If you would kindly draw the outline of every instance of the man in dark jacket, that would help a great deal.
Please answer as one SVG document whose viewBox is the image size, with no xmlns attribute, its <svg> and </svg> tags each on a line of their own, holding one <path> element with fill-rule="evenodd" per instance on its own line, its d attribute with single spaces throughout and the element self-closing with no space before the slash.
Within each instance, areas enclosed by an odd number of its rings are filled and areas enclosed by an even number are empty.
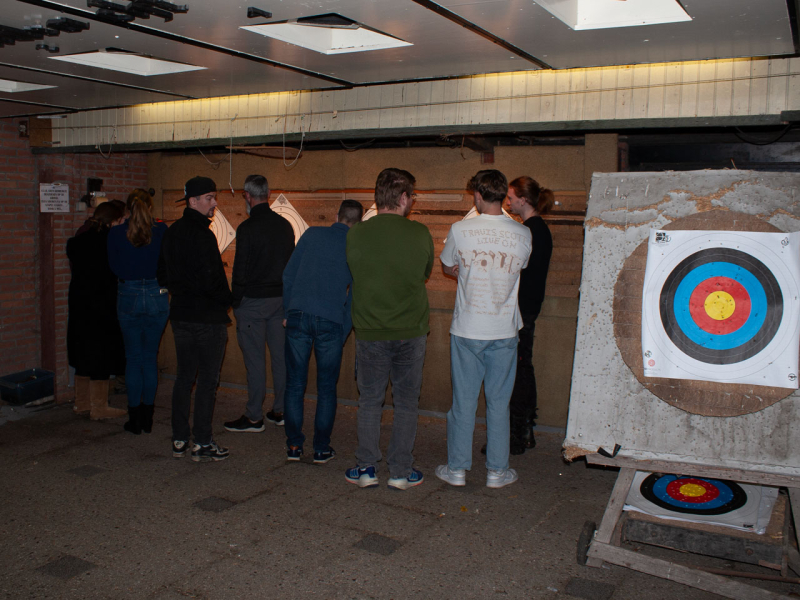
<svg viewBox="0 0 800 600">
<path fill-rule="evenodd" d="M 212 419 L 219 376 L 227 340 L 226 324 L 230 322 L 227 312 L 231 304 L 231 293 L 215 237 L 209 228 L 216 205 L 216 186 L 212 179 L 197 176 L 186 182 L 184 199 L 187 204 L 182 218 L 178 219 L 164 234 L 158 268 L 158 282 L 171 293 L 170 317 L 177 355 L 177 374 L 172 397 L 173 456 L 179 458 L 186 454 L 191 433 L 194 439 L 191 455 L 193 461 L 201 462 L 222 460 L 228 458 L 228 450 L 217 445 L 212 438 Z M 190 432 L 189 421 L 192 387 L 197 377 L 193 425 Z"/>
<path fill-rule="evenodd" d="M 224 423 L 226 430 L 234 432 L 264 432 L 263 404 L 266 392 L 266 345 L 269 349 L 275 397 L 273 407 L 266 415 L 266 419 L 277 425 L 283 425 L 284 395 L 286 384 L 286 370 L 284 354 L 285 334 L 283 326 L 283 271 L 293 251 L 295 242 L 293 230 L 289 222 L 270 208 L 268 201 L 270 193 L 267 179 L 259 175 L 250 175 L 245 179 L 244 194 L 249 218 L 239 225 L 237 232 L 232 284 L 234 314 L 236 318 L 237 337 L 243 356 L 247 373 L 248 399 L 244 415 L 236 420 Z"/>
</svg>

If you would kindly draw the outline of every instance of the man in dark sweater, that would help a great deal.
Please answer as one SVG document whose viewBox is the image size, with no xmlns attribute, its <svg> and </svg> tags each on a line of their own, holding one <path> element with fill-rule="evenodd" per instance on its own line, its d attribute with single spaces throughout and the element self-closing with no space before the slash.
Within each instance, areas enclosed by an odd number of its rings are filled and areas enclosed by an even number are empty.
<svg viewBox="0 0 800 600">
<path fill-rule="evenodd" d="M 284 355 L 285 335 L 283 324 L 283 271 L 294 249 L 294 233 L 290 223 L 271 209 L 268 202 L 270 191 L 267 179 L 260 175 L 250 175 L 245 179 L 244 196 L 249 216 L 237 229 L 236 248 L 233 268 L 232 287 L 234 314 L 236 319 L 237 337 L 243 356 L 247 373 L 248 399 L 244 415 L 236 420 L 224 423 L 226 430 L 234 432 L 264 432 L 263 404 L 266 393 L 266 345 L 269 349 L 275 397 L 273 407 L 266 415 L 267 419 L 277 425 L 283 425 L 284 396 L 286 384 L 286 371 Z"/>
<path fill-rule="evenodd" d="M 315 465 L 326 463 L 335 456 L 335 451 L 329 446 L 337 407 L 337 386 L 344 344 L 351 329 L 352 278 L 346 260 L 346 239 L 349 228 L 360 221 L 363 215 L 363 207 L 356 200 L 344 200 L 339 209 L 335 222 L 329 227 L 312 227 L 303 234 L 283 274 L 283 299 L 286 322 L 286 345 L 287 383 L 285 401 L 285 428 L 287 439 L 287 460 L 298 461 L 303 453 L 303 401 L 308 375 L 308 366 L 313 345 L 317 371 L 317 400 L 313 444 Z"/>
<path fill-rule="evenodd" d="M 209 228 L 216 205 L 216 186 L 212 179 L 197 176 L 186 182 L 184 199 L 187 204 L 183 216 L 168 229 L 163 238 L 157 273 L 159 284 L 171 293 L 170 316 L 177 357 L 177 374 L 172 397 L 173 457 L 180 458 L 186 454 L 191 433 L 194 439 L 191 455 L 192 460 L 199 462 L 224 460 L 228 457 L 228 450 L 217 445 L 212 438 L 212 422 L 217 386 L 227 338 L 226 324 L 230 322 L 227 312 L 231 304 L 231 293 L 215 237 Z M 197 377 L 193 425 L 190 431 L 189 420 L 192 387 Z"/>
</svg>

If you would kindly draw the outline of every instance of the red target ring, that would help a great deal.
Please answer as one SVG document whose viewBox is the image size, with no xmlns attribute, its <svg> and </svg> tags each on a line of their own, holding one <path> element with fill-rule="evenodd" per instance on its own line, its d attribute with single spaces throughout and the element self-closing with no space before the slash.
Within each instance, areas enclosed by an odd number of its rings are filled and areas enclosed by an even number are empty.
<svg viewBox="0 0 800 600">
<path fill-rule="evenodd" d="M 750 297 L 743 285 L 733 279 L 722 276 L 717 276 L 705 280 L 696 287 L 690 296 L 689 309 L 692 319 L 702 330 L 714 335 L 724 335 L 736 331 L 746 322 L 750 315 L 751 307 Z M 720 320 L 715 319 L 708 315 L 705 307 L 705 303 L 708 297 L 716 292 L 725 292 L 733 298 L 736 307 L 730 317 Z"/>
<path fill-rule="evenodd" d="M 670 482 L 666 487 L 666 493 L 673 499 L 680 502 L 685 502 L 695 504 L 700 504 L 709 502 L 719 496 L 719 492 L 718 488 L 707 481 L 699 479 L 685 477 Z M 683 493 L 690 487 L 693 492 L 702 488 L 702 493 Z"/>
</svg>

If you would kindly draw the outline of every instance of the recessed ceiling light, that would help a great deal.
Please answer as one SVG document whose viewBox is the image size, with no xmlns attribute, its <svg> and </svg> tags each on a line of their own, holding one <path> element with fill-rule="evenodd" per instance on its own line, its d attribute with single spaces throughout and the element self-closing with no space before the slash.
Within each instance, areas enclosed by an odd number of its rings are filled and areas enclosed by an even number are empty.
<svg viewBox="0 0 800 600">
<path fill-rule="evenodd" d="M 336 13 L 322 15 L 272 23 L 239 27 L 242 29 L 329 55 L 336 54 L 377 50 L 409 46 L 414 45 L 337 14 Z"/>
<path fill-rule="evenodd" d="M 679 22 L 692 21 L 690 17 L 676 0 L 536 0 L 536 3 L 575 30 L 585 30 L 620 27 L 650 25 Z"/>
<path fill-rule="evenodd" d="M 113 48 L 108 48 L 104 50 L 68 55 L 47 57 L 50 59 L 117 71 L 144 76 L 149 76 L 178 73 L 206 69 L 206 67 L 197 66 L 160 59 L 137 53 Z"/>
<path fill-rule="evenodd" d="M 33 84 L 29 83 L 0 79 L 0 92 L 11 93 L 34 91 L 53 88 L 58 86 Z"/>
</svg>

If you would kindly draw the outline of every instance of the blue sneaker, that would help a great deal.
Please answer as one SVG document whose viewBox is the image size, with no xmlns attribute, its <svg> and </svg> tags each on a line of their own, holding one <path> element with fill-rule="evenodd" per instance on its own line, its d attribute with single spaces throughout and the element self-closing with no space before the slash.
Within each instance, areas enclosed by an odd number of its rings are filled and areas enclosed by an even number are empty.
<svg viewBox="0 0 800 600">
<path fill-rule="evenodd" d="M 298 446 L 287 446 L 287 461 L 300 461 L 303 454 L 302 448 Z"/>
<path fill-rule="evenodd" d="M 333 448 L 329 447 L 327 451 L 321 452 L 314 452 L 313 463 L 316 464 L 323 464 L 328 462 L 334 458 L 336 454 Z"/>
<path fill-rule="evenodd" d="M 353 483 L 363 488 L 368 487 L 377 487 L 379 482 L 375 474 L 375 467 L 371 466 L 364 468 L 360 468 L 357 466 L 345 472 L 345 477 L 348 482 Z"/>
<path fill-rule="evenodd" d="M 412 469 L 412 471 L 406 478 L 390 478 L 387 483 L 389 488 L 399 490 L 404 490 L 414 486 L 420 485 L 424 480 L 422 472 L 416 469 Z"/>
</svg>

